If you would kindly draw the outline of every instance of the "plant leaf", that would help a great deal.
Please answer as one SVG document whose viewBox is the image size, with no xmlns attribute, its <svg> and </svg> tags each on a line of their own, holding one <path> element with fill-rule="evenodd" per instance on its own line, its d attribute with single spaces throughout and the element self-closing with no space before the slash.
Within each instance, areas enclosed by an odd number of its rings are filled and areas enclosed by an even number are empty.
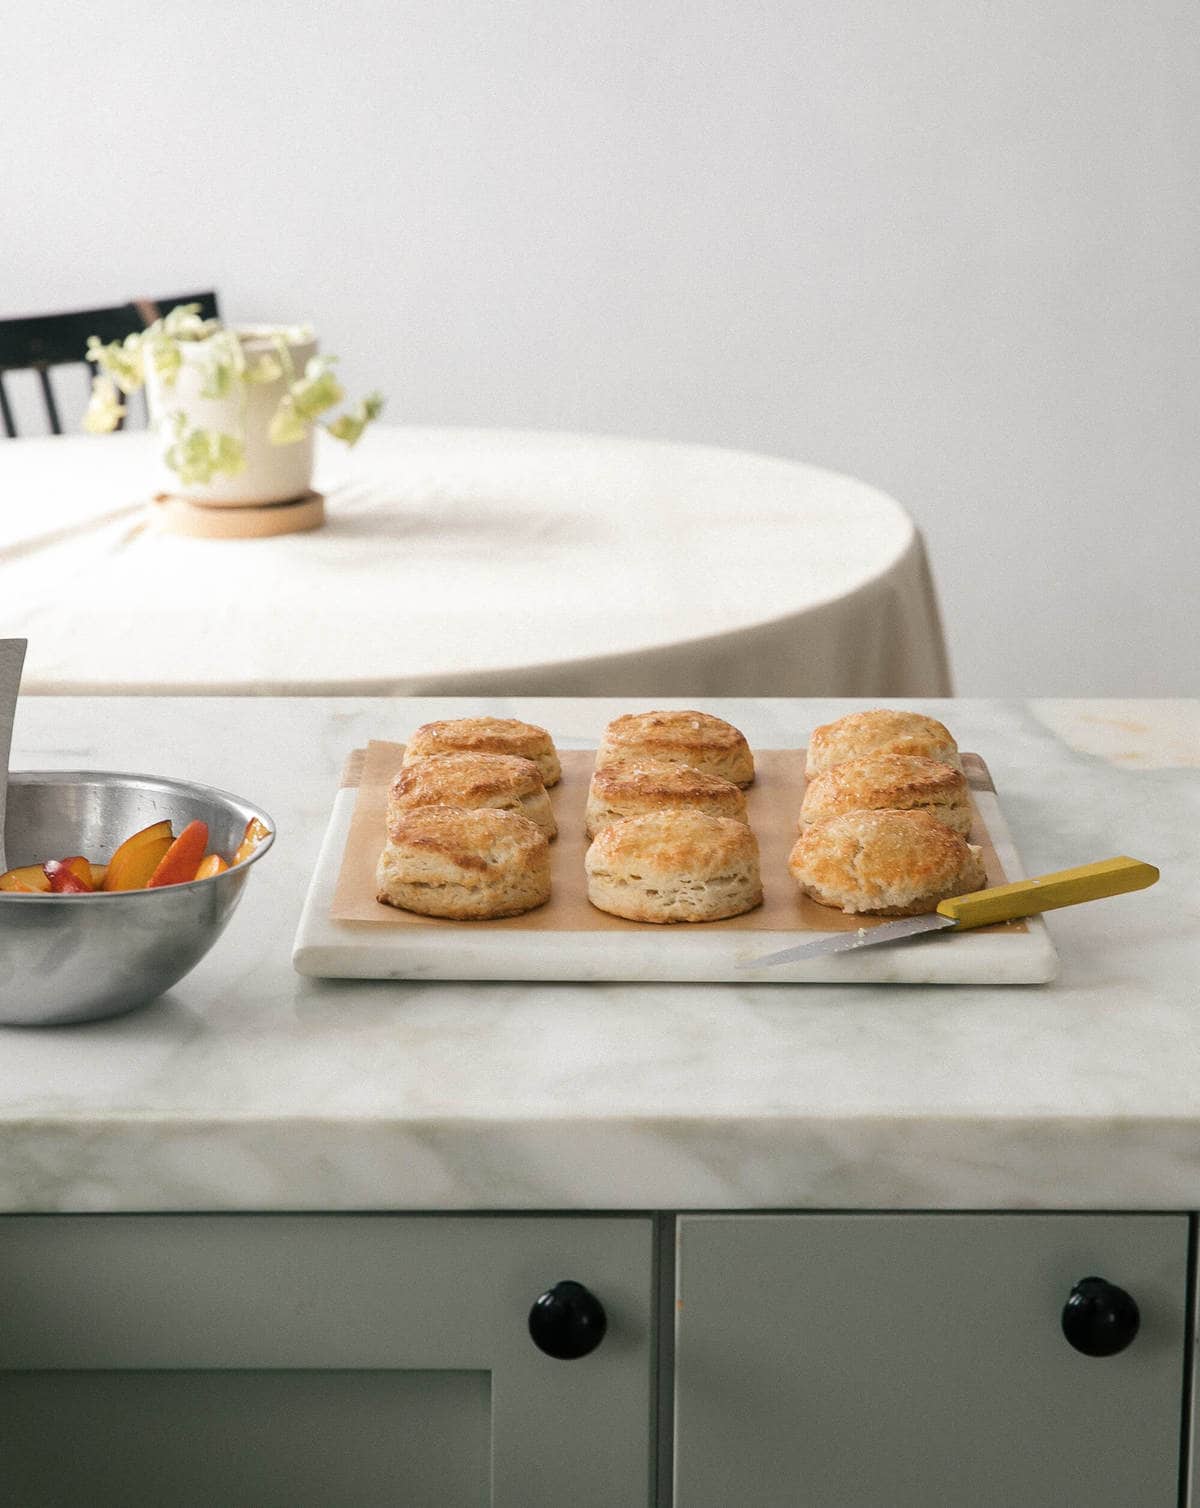
<svg viewBox="0 0 1200 1508">
<path fill-rule="evenodd" d="M 203 340 L 198 362 L 206 374 L 200 392 L 201 397 L 211 399 L 223 399 L 229 396 L 245 371 L 245 354 L 235 332 L 221 329 Z"/>
<path fill-rule="evenodd" d="M 165 452 L 166 465 L 186 484 L 208 484 L 216 475 L 235 475 L 245 468 L 244 444 L 239 437 L 213 430 L 198 428 L 187 430 L 185 417 L 180 413 L 174 416 L 173 423 L 177 439 Z"/>
<path fill-rule="evenodd" d="M 86 359 L 96 364 L 98 372 L 106 374 L 113 380 L 123 393 L 128 394 L 141 388 L 144 382 L 141 347 L 142 333 L 138 332 L 127 336 L 124 341 L 114 341 L 104 345 L 94 336 L 89 337 L 87 346 Z"/>
<path fill-rule="evenodd" d="M 245 381 L 250 384 L 264 384 L 276 381 L 283 376 L 283 367 L 279 360 L 275 357 L 263 354 L 254 363 L 246 366 L 244 374 Z"/>
<path fill-rule="evenodd" d="M 95 434 L 107 433 L 115 430 L 120 419 L 126 412 L 125 406 L 120 403 L 116 385 L 111 377 L 98 373 L 93 380 L 90 398 L 82 423 L 85 431 Z"/>
<path fill-rule="evenodd" d="M 278 446 L 296 443 L 304 439 L 308 431 L 308 425 L 297 412 L 293 398 L 288 394 L 282 399 L 271 419 L 268 430 L 268 438 L 270 443 Z"/>
<path fill-rule="evenodd" d="M 191 303 L 174 307 L 161 319 L 155 322 L 147 329 L 172 341 L 191 341 L 204 340 L 223 330 L 219 318 L 203 319 L 199 315 L 200 303 Z"/>
<path fill-rule="evenodd" d="M 351 409 L 338 416 L 324 426 L 329 435 L 351 447 L 356 443 L 369 423 L 378 417 L 384 406 L 383 395 L 376 391 L 370 394 Z"/>
<path fill-rule="evenodd" d="M 345 395 L 331 368 L 336 358 L 319 356 L 313 356 L 306 365 L 304 376 L 290 386 L 290 396 L 296 413 L 302 420 L 311 421 L 342 401 Z"/>
</svg>

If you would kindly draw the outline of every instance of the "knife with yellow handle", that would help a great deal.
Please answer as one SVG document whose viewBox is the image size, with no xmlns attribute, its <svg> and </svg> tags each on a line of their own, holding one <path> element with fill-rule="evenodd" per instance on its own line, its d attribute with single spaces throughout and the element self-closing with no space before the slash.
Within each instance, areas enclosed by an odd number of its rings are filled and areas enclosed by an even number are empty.
<svg viewBox="0 0 1200 1508">
<path fill-rule="evenodd" d="M 932 914 L 901 918 L 878 926 L 829 935 L 739 964 L 743 969 L 771 966 L 821 955 L 894 942 L 926 932 L 948 929 L 963 931 L 1145 888 L 1159 880 L 1159 870 L 1148 863 L 1121 856 L 944 900 Z"/>
</svg>

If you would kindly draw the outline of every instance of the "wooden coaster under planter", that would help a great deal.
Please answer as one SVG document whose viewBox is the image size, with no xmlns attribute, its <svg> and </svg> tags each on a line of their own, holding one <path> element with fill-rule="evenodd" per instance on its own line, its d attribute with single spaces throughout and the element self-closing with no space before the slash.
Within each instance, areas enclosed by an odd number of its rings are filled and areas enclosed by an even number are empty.
<svg viewBox="0 0 1200 1508">
<path fill-rule="evenodd" d="M 232 506 L 203 506 L 172 494 L 158 494 L 154 499 L 154 512 L 162 527 L 172 532 L 193 537 L 214 538 L 261 538 L 308 531 L 321 527 L 325 520 L 324 496 L 315 490 L 291 502 L 266 505 Z"/>
</svg>

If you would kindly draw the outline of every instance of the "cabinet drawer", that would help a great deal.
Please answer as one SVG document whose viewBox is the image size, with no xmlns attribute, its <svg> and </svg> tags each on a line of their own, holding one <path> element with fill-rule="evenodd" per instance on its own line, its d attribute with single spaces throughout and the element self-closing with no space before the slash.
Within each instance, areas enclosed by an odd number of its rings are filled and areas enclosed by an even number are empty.
<svg viewBox="0 0 1200 1508">
<path fill-rule="evenodd" d="M 676 1508 L 725 1508 L 734 1501 L 783 1508 L 958 1508 L 1174 1508 L 1178 1500 L 1188 1227 L 1187 1216 L 983 1215 L 685 1216 L 678 1224 L 676 1395 Z M 1130 1292 L 1140 1308 L 1140 1330 L 1126 1350 L 1103 1358 L 1080 1354 L 1064 1338 L 1060 1316 L 1073 1284 L 1095 1274 Z"/>
<path fill-rule="evenodd" d="M 653 1237 L 650 1219 L 274 1215 L 150 1216 L 11 1216 L 0 1219 L 0 1417 L 6 1418 L 3 1485 L 24 1508 L 63 1503 L 173 1504 L 254 1503 L 256 1508 L 404 1504 L 412 1508 L 532 1508 L 649 1502 Z M 608 1332 L 592 1354 L 568 1362 L 545 1355 L 531 1340 L 527 1321 L 534 1299 L 564 1278 L 584 1284 L 604 1304 Z"/>
</svg>

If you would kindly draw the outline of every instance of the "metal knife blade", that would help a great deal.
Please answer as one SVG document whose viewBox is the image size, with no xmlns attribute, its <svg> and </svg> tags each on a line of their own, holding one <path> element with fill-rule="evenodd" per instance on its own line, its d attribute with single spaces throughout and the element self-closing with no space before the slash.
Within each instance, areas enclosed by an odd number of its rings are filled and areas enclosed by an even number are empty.
<svg viewBox="0 0 1200 1508">
<path fill-rule="evenodd" d="M 755 968 L 799 961 L 813 957 L 898 941 L 926 932 L 956 927 L 957 923 L 953 919 L 935 912 L 914 917 L 901 918 L 875 927 L 823 936 L 814 941 L 789 947 L 771 954 L 738 962 L 738 968 Z"/>
<path fill-rule="evenodd" d="M 0 874 L 7 869 L 4 840 L 9 758 L 16 704 L 27 643 L 26 639 L 0 639 Z"/>
</svg>

